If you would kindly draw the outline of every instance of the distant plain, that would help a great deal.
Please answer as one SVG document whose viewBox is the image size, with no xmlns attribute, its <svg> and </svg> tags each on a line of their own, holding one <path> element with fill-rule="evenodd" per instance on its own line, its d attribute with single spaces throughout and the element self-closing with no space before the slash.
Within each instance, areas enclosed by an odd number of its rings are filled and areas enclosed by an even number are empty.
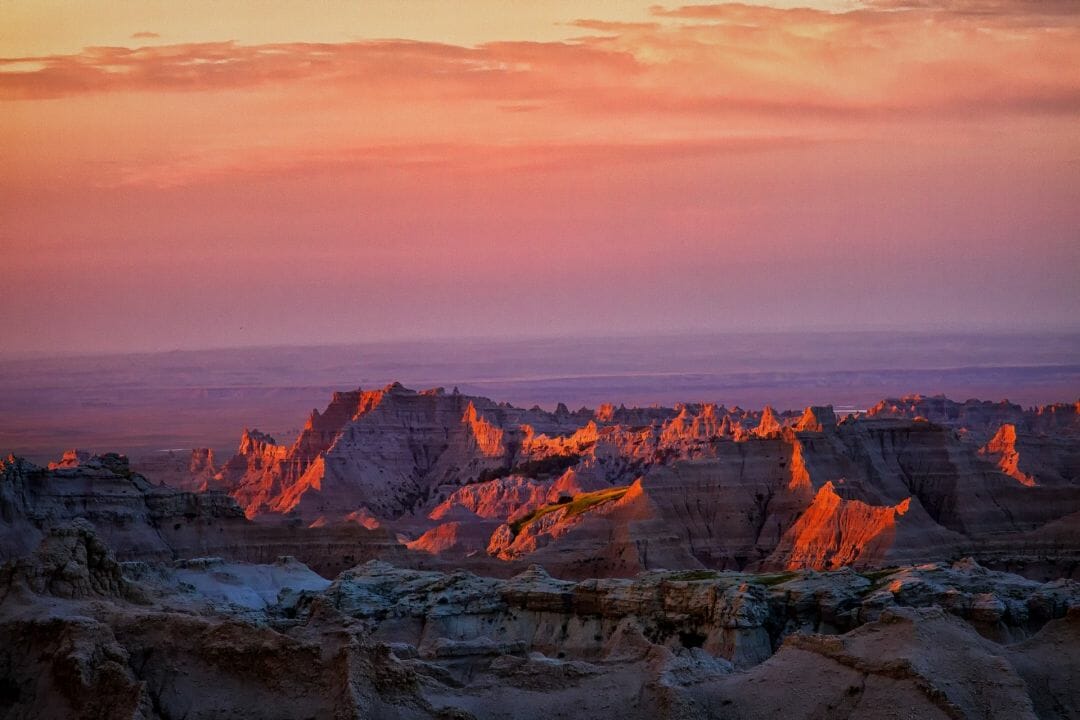
<svg viewBox="0 0 1080 720">
<path fill-rule="evenodd" d="M 210 447 L 228 457 L 244 427 L 257 428 L 290 443 L 313 408 L 323 409 L 332 390 L 380 387 L 396 380 L 416 389 L 440 386 L 519 405 L 552 408 L 561 401 L 572 409 L 604 403 L 643 405 L 706 401 L 752 408 L 796 409 L 812 404 L 832 404 L 841 412 L 863 409 L 884 398 L 914 393 L 944 394 L 954 399 L 1008 400 L 1027 406 L 1080 398 L 1080 333 L 1029 333 L 776 332 L 603 338 L 487 339 L 197 350 L 142 354 L 0 358 L 0 453 L 16 452 L 43 463 L 67 447 L 142 455 L 162 450 Z"/>
</svg>

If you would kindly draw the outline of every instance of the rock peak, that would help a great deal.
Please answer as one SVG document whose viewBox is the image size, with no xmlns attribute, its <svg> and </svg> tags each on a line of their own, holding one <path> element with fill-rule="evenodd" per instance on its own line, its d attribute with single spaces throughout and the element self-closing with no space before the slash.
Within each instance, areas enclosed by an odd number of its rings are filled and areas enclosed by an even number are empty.
<svg viewBox="0 0 1080 720">
<path fill-rule="evenodd" d="M 805 409 L 803 414 L 800 418 L 795 427 L 796 431 L 806 431 L 823 432 L 835 428 L 837 421 L 832 405 L 827 406 L 810 406 Z"/>
<path fill-rule="evenodd" d="M 782 427 L 771 405 L 766 405 L 763 410 L 759 424 L 754 428 L 754 434 L 760 437 L 767 437 L 781 432 Z"/>
</svg>

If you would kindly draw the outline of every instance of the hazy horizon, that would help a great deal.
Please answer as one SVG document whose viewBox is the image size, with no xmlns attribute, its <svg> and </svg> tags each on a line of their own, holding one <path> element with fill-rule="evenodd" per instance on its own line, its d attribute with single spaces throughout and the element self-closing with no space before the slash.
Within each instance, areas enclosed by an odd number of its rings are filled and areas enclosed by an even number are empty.
<svg viewBox="0 0 1080 720">
<path fill-rule="evenodd" d="M 258 342 L 225 345 L 149 346 L 126 348 L 113 346 L 91 350 L 75 347 L 48 349 L 9 347 L 0 348 L 0 361 L 13 361 L 56 358 L 76 359 L 81 357 L 148 356 L 183 353 L 320 349 L 344 349 L 371 346 L 508 344 L 550 341 L 589 341 L 593 342 L 676 339 L 703 339 L 733 337 L 748 338 L 811 338 L 869 336 L 901 336 L 914 339 L 923 338 L 929 339 L 981 337 L 998 339 L 1017 338 L 1057 338 L 1074 340 L 1080 353 L 1080 328 L 1004 328 L 984 329 L 966 326 L 962 328 L 929 328 L 907 327 L 857 328 L 826 327 L 802 329 L 764 328 L 734 330 L 704 329 L 639 331 L 553 334 L 544 332 L 498 335 L 472 335 L 462 334 L 308 341 Z M 1062 364 L 1067 363 L 1070 358 L 1062 357 Z"/>
<path fill-rule="evenodd" d="M 887 397 L 916 394 L 1015 402 L 1025 407 L 1055 402 L 1076 402 L 1080 393 L 1080 333 L 1058 334 L 901 333 L 760 333 L 676 334 L 616 338 L 464 339 L 175 351 L 171 352 L 0 358 L 0 454 L 13 451 L 41 460 L 54 459 L 65 447 L 142 453 L 177 447 L 211 447 L 229 456 L 243 427 L 256 427 L 284 440 L 294 437 L 312 408 L 323 409 L 334 391 L 380 388 L 395 380 L 417 390 L 440 386 L 525 407 L 594 406 L 606 403 L 646 406 L 705 401 L 758 409 L 767 403 L 780 410 L 797 410 L 811 404 L 863 408 Z"/>
</svg>

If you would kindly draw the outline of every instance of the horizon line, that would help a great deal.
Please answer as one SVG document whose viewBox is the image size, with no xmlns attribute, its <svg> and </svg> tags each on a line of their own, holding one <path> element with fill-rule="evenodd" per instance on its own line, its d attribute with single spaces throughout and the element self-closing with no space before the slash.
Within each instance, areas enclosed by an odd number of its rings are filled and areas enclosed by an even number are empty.
<svg viewBox="0 0 1080 720">
<path fill-rule="evenodd" d="M 319 349 L 348 348 L 370 346 L 460 344 L 508 344 L 537 342 L 672 339 L 732 336 L 779 336 L 866 335 L 870 336 L 893 335 L 936 337 L 944 336 L 1043 337 L 1080 337 L 1080 328 L 992 326 L 971 325 L 960 328 L 934 327 L 864 327 L 760 328 L 724 329 L 697 328 L 645 331 L 606 331 L 602 333 L 544 333 L 421 335 L 410 337 L 386 337 L 351 340 L 259 342 L 218 345 L 181 345 L 165 348 L 151 346 L 128 349 L 52 349 L 36 348 L 18 349 L 0 348 L 0 362 L 40 359 L 67 359 L 239 351 Z"/>
</svg>

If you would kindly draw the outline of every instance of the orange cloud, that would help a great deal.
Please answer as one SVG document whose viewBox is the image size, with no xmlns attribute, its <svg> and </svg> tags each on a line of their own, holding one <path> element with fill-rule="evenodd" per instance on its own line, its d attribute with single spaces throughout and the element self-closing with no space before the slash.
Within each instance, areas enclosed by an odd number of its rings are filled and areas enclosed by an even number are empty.
<svg viewBox="0 0 1080 720">
<path fill-rule="evenodd" d="M 316 82 L 335 86 L 339 92 L 378 92 L 404 104 L 414 97 L 438 97 L 463 102 L 492 100 L 504 107 L 522 107 L 546 101 L 563 104 L 569 116 L 585 111 L 723 115 L 735 111 L 772 115 L 796 112 L 865 114 L 932 111 L 1072 113 L 1080 100 L 1080 75 L 1062 70 L 1080 63 L 1080 15 L 1074 3 L 961 0 L 933 4 L 903 0 L 879 0 L 868 7 L 844 13 L 731 4 L 652 9 L 660 23 L 634 23 L 579 20 L 573 24 L 605 33 L 568 43 L 494 42 L 474 48 L 406 41 L 373 41 L 333 44 L 296 43 L 250 46 L 227 42 L 136 48 L 88 48 L 79 55 L 0 59 L 0 97 L 7 100 L 56 98 L 95 92 L 188 92 Z"/>
<path fill-rule="evenodd" d="M 1080 16 L 1080 7 L 1072 0 L 864 0 L 864 4 L 876 9 L 909 11 L 919 10 L 963 16 L 980 19 L 993 18 L 1004 18 L 1025 19 L 1038 25 L 1057 24 L 1061 19 Z"/>
<path fill-rule="evenodd" d="M 566 165 L 572 153 L 605 146 L 617 157 L 629 149 L 642 159 L 687 148 L 771 147 L 776 142 L 876 141 L 903 135 L 924 144 L 931 136 L 912 127 L 964 123 L 985 127 L 1019 117 L 1075 122 L 1080 105 L 1080 45 L 1080 16 L 1068 2 L 878 0 L 848 13 L 735 4 L 652 8 L 652 22 L 573 21 L 574 26 L 596 33 L 565 42 L 494 41 L 475 47 L 403 40 L 245 45 L 234 42 L 88 48 L 78 54 L 0 59 L 0 137 L 10 174 L 4 185 L 67 182 L 103 186 L 145 184 L 162 187 L 299 168 L 368 167 L 369 161 L 396 168 L 455 167 L 470 171 Z"/>
<path fill-rule="evenodd" d="M 225 42 L 87 48 L 80 53 L 0 58 L 0 245 L 20 284 L 12 293 L 32 317 L 40 303 L 66 329 L 83 327 L 50 285 L 58 266 L 83 279 L 82 295 L 107 319 L 143 303 L 93 279 L 121 267 L 157 293 L 156 273 L 188 303 L 160 299 L 159 312 L 192 316 L 266 303 L 295 326 L 364 286 L 362 315 L 401 328 L 432 311 L 468 310 L 447 333 L 489 318 L 482 331 L 500 333 L 522 322 L 516 296 L 542 308 L 554 303 L 584 328 L 599 314 L 579 310 L 599 301 L 628 329 L 648 317 L 656 328 L 690 313 L 698 326 L 731 317 L 748 327 L 790 320 L 791 312 L 840 322 L 919 317 L 1050 318 L 1059 323 L 1075 305 L 1080 141 L 1080 20 L 1061 3 L 878 0 L 846 13 L 733 4 L 653 9 L 646 23 L 566 18 L 583 35 L 559 42 L 499 41 L 474 46 L 404 40 L 250 44 Z M 315 294 L 301 309 L 291 307 L 298 272 Z M 461 279 L 499 277 L 498 286 Z"/>
</svg>

